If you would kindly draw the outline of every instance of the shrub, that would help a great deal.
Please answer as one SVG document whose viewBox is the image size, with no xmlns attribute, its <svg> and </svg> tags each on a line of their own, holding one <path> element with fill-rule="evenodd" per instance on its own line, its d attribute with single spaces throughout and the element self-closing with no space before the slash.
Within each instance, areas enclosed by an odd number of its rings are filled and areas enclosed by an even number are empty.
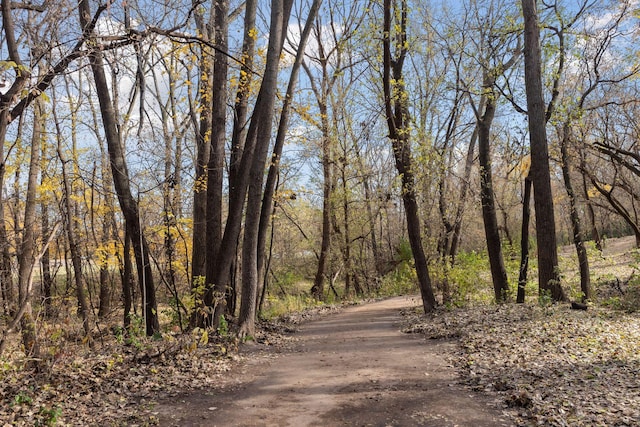
<svg viewBox="0 0 640 427">
<path fill-rule="evenodd" d="M 410 261 L 403 260 L 394 270 L 386 275 L 381 279 L 379 288 L 377 290 L 378 296 L 393 296 L 414 293 L 418 290 L 417 283 L 417 275 L 412 260 Z"/>
</svg>

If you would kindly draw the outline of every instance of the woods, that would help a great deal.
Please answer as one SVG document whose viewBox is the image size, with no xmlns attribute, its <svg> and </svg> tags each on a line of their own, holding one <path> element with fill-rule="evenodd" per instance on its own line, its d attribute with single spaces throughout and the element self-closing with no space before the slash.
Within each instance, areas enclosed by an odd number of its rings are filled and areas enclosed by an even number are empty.
<svg viewBox="0 0 640 427">
<path fill-rule="evenodd" d="M 602 302 L 599 290 L 608 280 L 594 273 L 590 261 L 603 253 L 608 239 L 631 235 L 640 247 L 639 91 L 638 8 L 632 1 L 470 0 L 453 4 L 407 0 L 325 1 L 318 0 L 64 1 L 1 1 L 0 74 L 0 358 L 46 370 L 69 343 L 96 352 L 115 332 L 128 341 L 197 336 L 200 343 L 229 338 L 251 340 L 260 321 L 305 307 L 419 291 L 424 313 L 482 303 Z M 569 261 L 557 252 L 566 245 L 574 245 Z M 626 283 L 638 286 L 634 268 Z"/>
</svg>

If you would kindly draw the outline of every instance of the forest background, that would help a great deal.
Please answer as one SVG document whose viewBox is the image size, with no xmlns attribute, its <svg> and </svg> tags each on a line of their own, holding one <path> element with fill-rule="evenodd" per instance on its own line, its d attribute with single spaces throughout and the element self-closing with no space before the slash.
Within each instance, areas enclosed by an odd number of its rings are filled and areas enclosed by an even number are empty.
<svg viewBox="0 0 640 427">
<path fill-rule="evenodd" d="M 190 332 L 201 344 L 223 334 L 249 339 L 256 335 L 255 321 L 322 303 L 420 291 L 424 310 L 491 302 L 572 300 L 586 304 L 595 301 L 598 286 L 630 288 L 624 296 L 600 301 L 629 309 L 637 308 L 635 268 L 594 277 L 588 266 L 612 238 L 631 234 L 640 246 L 638 120 L 638 7 L 635 1 L 540 1 L 472 0 L 457 3 L 397 1 L 199 1 L 15 2 L 3 0 L 0 74 L 0 280 L 2 311 L 0 357 L 12 366 L 41 369 L 53 365 L 70 343 L 95 349 L 110 334 L 128 344 Z M 558 259 L 557 245 L 575 245 L 575 255 Z M 536 223 L 528 223 L 532 182 Z M 537 69 L 540 94 L 536 104 L 533 93 Z"/>
</svg>

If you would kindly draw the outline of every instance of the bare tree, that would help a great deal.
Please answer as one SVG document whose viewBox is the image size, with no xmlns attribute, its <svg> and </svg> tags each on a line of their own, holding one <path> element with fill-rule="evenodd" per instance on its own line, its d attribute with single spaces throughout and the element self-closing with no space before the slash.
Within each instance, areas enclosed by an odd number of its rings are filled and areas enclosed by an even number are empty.
<svg viewBox="0 0 640 427">
<path fill-rule="evenodd" d="M 18 284 L 20 307 L 24 309 L 21 320 L 22 339 L 26 354 L 35 358 L 39 358 L 39 347 L 37 339 L 37 333 L 31 303 L 33 284 L 33 275 L 35 267 L 37 230 L 36 221 L 36 209 L 37 201 L 36 196 L 40 163 L 40 155 L 42 147 L 41 140 L 43 136 L 43 114 L 41 102 L 35 102 L 34 107 L 34 116 L 31 149 L 25 206 L 22 239 L 18 253 Z"/>
<path fill-rule="evenodd" d="M 436 302 L 432 287 L 426 258 L 422 244 L 422 236 L 411 153 L 410 134 L 408 127 L 409 120 L 406 102 L 406 95 L 403 83 L 403 67 L 407 52 L 407 0 L 400 0 L 399 6 L 396 1 L 385 0 L 383 5 L 384 11 L 383 34 L 383 81 L 385 112 L 397 170 L 402 182 L 402 198 L 405 210 L 408 235 L 414 259 L 425 313 L 434 310 L 436 306 Z M 395 50 L 395 57 L 392 56 L 392 45 Z M 392 32 L 392 22 L 397 30 Z M 392 16 L 398 18 L 393 21 Z"/>
<path fill-rule="evenodd" d="M 214 3 L 214 38 L 217 48 L 214 54 L 213 62 L 212 87 L 212 126 L 210 130 L 210 152 L 207 167 L 207 179 L 206 192 L 207 196 L 206 207 L 206 284 L 208 290 L 204 296 L 204 306 L 211 307 L 217 305 L 220 298 L 224 298 L 227 291 L 229 283 L 220 286 L 220 293 L 218 289 L 216 275 L 217 264 L 221 247 L 222 231 L 222 208 L 223 196 L 222 192 L 223 180 L 224 148 L 226 136 L 227 86 L 228 59 L 226 53 L 228 46 L 228 30 L 229 20 L 228 16 L 229 4 L 228 0 L 221 0 Z M 211 291 L 216 287 L 216 292 Z M 226 314 L 223 310 L 222 314 Z"/>
<path fill-rule="evenodd" d="M 253 249 L 250 245 L 255 245 L 256 267 L 256 275 L 254 276 L 252 263 L 245 265 L 243 260 L 242 295 L 239 318 L 239 332 L 241 336 L 254 334 L 255 326 L 256 306 L 258 298 L 259 281 L 265 276 L 265 254 L 267 232 L 272 218 L 273 206 L 273 201 L 279 169 L 279 163 L 287 132 L 292 99 L 296 87 L 298 75 L 304 54 L 305 48 L 315 17 L 321 4 L 321 0 L 314 0 L 309 11 L 303 32 L 299 41 L 295 60 L 291 72 L 282 108 L 270 165 L 261 201 L 259 218 L 257 230 L 252 231 L 246 228 L 243 244 L 243 251 L 247 247 L 246 255 L 253 256 Z M 247 216 L 251 213 L 248 209 Z M 257 231 L 257 236 L 253 235 Z"/>
<path fill-rule="evenodd" d="M 525 25 L 524 40 L 525 74 L 525 83 L 527 98 L 527 109 L 531 151 L 531 175 L 533 184 L 538 250 L 539 280 L 539 288 L 541 293 L 548 291 L 554 301 L 562 301 L 566 298 L 560 282 L 560 276 L 558 268 L 558 260 L 553 197 L 550 178 L 549 153 L 548 149 L 545 120 L 545 107 L 542 90 L 540 33 L 536 0 L 522 0 L 522 6 Z"/>
<path fill-rule="evenodd" d="M 63 195 L 62 206 L 64 210 L 64 222 L 66 235 L 70 253 L 77 299 L 80 313 L 86 338 L 90 339 L 91 334 L 90 317 L 90 311 L 85 282 L 85 276 L 83 272 L 82 258 L 77 237 L 76 225 L 78 220 L 75 216 L 77 209 L 73 200 L 74 194 L 72 189 L 71 180 L 68 174 L 68 165 L 69 161 L 64 154 L 62 146 L 62 132 L 60 128 L 60 122 L 54 110 L 54 117 L 57 133 L 57 153 L 61 164 L 63 191 Z"/>
<path fill-rule="evenodd" d="M 496 302 L 503 302 L 507 300 L 509 289 L 508 280 L 502 252 L 502 244 L 497 219 L 492 167 L 491 142 L 491 128 L 495 115 L 499 94 L 496 88 L 496 80 L 514 66 L 521 53 L 520 43 L 516 43 L 513 47 L 506 43 L 507 37 L 499 33 L 500 29 L 495 28 L 493 23 L 483 31 L 489 32 L 481 36 L 481 47 L 486 56 L 481 59 L 482 73 L 482 93 L 479 110 L 474 106 L 477 122 L 480 177 L 482 214 Z M 500 6 L 492 2 L 489 5 L 489 13 L 496 13 Z M 507 51 L 501 51 L 505 46 Z M 488 21 L 494 17 L 487 17 Z M 499 40 L 497 46 L 495 40 Z"/>
<path fill-rule="evenodd" d="M 199 94 L 197 107 L 190 104 L 190 114 L 195 132 L 196 144 L 195 177 L 193 200 L 192 273 L 192 286 L 197 298 L 201 297 L 197 290 L 206 274 L 207 192 L 207 166 L 211 152 L 212 98 L 213 94 L 212 83 L 213 64 L 211 58 L 211 49 L 206 43 L 212 42 L 213 34 L 213 9 L 212 7 L 208 22 L 202 14 L 202 9 L 197 9 L 195 15 L 196 27 L 204 43 L 200 46 L 198 70 L 199 74 Z M 197 321 L 194 316 L 192 322 Z"/>
<path fill-rule="evenodd" d="M 4 148 L 8 127 L 16 118 L 20 117 L 31 103 L 39 97 L 42 92 L 48 88 L 55 77 L 63 72 L 74 59 L 82 56 L 81 48 L 85 41 L 84 35 L 80 37 L 74 47 L 56 63 L 39 76 L 33 76 L 31 71 L 36 64 L 27 65 L 23 62 L 17 32 L 14 21 L 14 14 L 31 8 L 26 4 L 2 0 L 0 4 L 2 14 L 3 38 L 9 60 L 4 64 L 6 69 L 13 73 L 8 79 L 3 80 L 3 85 L 8 86 L 0 95 L 0 156 L 3 160 L 0 166 L 0 188 L 4 188 L 5 165 L 4 158 Z M 7 307 L 7 313 L 15 314 L 12 324 L 5 333 L 12 330 L 18 323 L 22 323 L 23 340 L 27 351 L 34 354 L 38 352 L 35 327 L 31 306 L 32 271 L 35 262 L 40 262 L 35 252 L 35 195 L 39 165 L 30 165 L 29 180 L 27 194 L 28 208 L 25 212 L 25 223 L 30 225 L 24 229 L 19 251 L 19 284 L 18 309 Z M 9 307 L 14 301 L 13 284 L 8 236 L 5 221 L 5 204 L 0 190 L 0 231 L 1 271 L 0 276 L 3 298 Z M 39 118 L 34 123 L 34 136 L 37 142 L 32 149 L 32 160 L 38 158 L 41 149 L 40 142 L 41 123 Z M 29 57 L 37 60 L 42 58 L 42 44 L 33 47 Z M 101 8 L 87 28 L 93 28 L 95 21 L 104 8 Z M 44 8 L 34 8 L 33 12 L 42 13 L 48 9 Z M 38 81 L 29 90 L 25 89 L 34 80 Z M 34 116 L 39 117 L 40 108 L 36 107 Z M 26 29 L 21 36 L 29 37 Z M 32 23 L 30 19 L 26 21 Z"/>
<path fill-rule="evenodd" d="M 114 184 L 122 212 L 125 218 L 127 228 L 130 234 L 136 260 L 138 276 L 143 298 L 143 310 L 147 335 L 152 335 L 159 332 L 159 326 L 155 287 L 150 260 L 148 245 L 143 233 L 138 206 L 131 191 L 129 176 L 114 106 L 109 91 L 109 85 L 106 77 L 103 54 L 100 49 L 94 48 L 89 52 L 89 58 L 94 77 L 110 160 Z M 80 23 L 83 29 L 92 33 L 90 7 L 88 0 L 81 0 L 78 7 Z"/>
<path fill-rule="evenodd" d="M 306 74 L 317 105 L 318 119 L 313 121 L 320 132 L 320 145 L 322 172 L 322 206 L 321 239 L 318 263 L 311 292 L 316 299 L 324 300 L 324 282 L 331 253 L 332 229 L 338 227 L 334 220 L 336 205 L 334 194 L 338 178 L 336 173 L 339 165 L 338 156 L 335 152 L 338 144 L 337 137 L 340 112 L 335 110 L 345 107 L 336 90 L 338 81 L 355 66 L 356 62 L 347 50 L 347 44 L 355 35 L 361 26 L 363 14 L 359 13 L 360 8 L 368 9 L 367 3 L 345 5 L 346 13 L 342 16 L 340 30 L 336 31 L 338 24 L 337 17 L 342 11 L 341 7 L 328 1 L 327 6 L 329 22 L 325 24 L 321 16 L 317 16 L 313 34 L 317 51 L 308 53 L 302 64 Z M 346 282 L 350 280 L 350 269 L 346 268 Z M 343 237 L 348 239 L 348 231 L 344 229 Z M 351 261 L 345 260 L 345 268 Z M 342 156 L 343 164 L 347 156 Z M 347 244 L 344 250 L 349 250 Z M 345 221 L 345 228 L 349 227 Z"/>
<path fill-rule="evenodd" d="M 252 178 L 256 178 L 256 173 L 263 174 L 270 141 L 277 86 L 277 78 L 285 31 L 292 5 L 292 0 L 277 1 L 272 2 L 270 30 L 264 74 L 254 108 L 236 177 L 230 190 L 234 195 L 229 201 L 229 214 L 227 218 L 217 259 L 207 260 L 207 266 L 212 265 L 213 275 L 207 274 L 207 290 L 204 296 L 204 303 L 209 312 L 205 323 L 217 329 L 226 311 L 227 305 L 225 295 L 230 284 L 230 269 L 236 256 L 235 251 L 241 228 L 246 195 Z M 257 254 L 253 253 L 246 261 L 254 264 L 246 266 L 257 274 Z M 250 216 L 247 221 L 255 221 L 255 226 L 251 224 L 245 226 L 256 230 L 259 219 L 259 209 L 256 217 Z M 257 249 L 253 244 L 252 252 Z"/>
</svg>

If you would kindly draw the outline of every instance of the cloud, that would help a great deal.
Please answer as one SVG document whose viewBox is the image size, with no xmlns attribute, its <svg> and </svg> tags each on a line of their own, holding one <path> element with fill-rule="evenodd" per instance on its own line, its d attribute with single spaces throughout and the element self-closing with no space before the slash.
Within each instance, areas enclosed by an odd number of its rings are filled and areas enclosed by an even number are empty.
<svg viewBox="0 0 640 427">
<path fill-rule="evenodd" d="M 334 24 L 333 26 L 325 25 L 316 26 L 311 32 L 305 47 L 305 55 L 309 64 L 317 64 L 321 56 L 321 50 L 325 56 L 329 56 L 328 60 L 330 65 L 336 56 L 331 53 L 335 52 L 335 40 L 340 38 L 343 31 L 343 25 Z M 295 56 L 298 51 L 302 32 L 306 23 L 299 20 L 299 22 L 288 26 L 287 39 L 285 43 L 285 54 L 281 61 L 284 66 L 291 66 L 295 60 Z M 333 34 L 334 30 L 336 34 Z"/>
</svg>

